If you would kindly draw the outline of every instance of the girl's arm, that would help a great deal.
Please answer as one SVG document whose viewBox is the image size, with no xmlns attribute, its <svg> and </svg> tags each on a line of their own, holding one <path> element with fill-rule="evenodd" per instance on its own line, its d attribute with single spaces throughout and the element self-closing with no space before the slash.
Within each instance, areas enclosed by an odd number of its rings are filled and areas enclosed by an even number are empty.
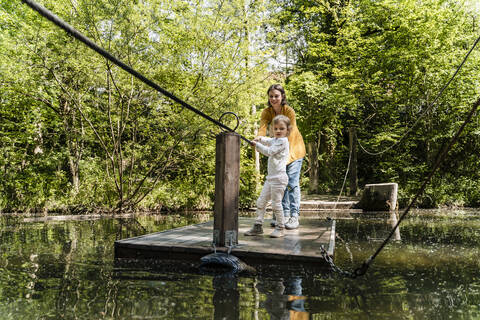
<svg viewBox="0 0 480 320">
<path fill-rule="evenodd" d="M 278 139 L 268 146 L 260 143 L 256 144 L 256 149 L 261 153 L 264 155 L 269 157 L 276 154 L 281 152 L 287 148 L 287 146 L 288 140 L 285 138 L 281 138 L 283 139 Z M 274 140 L 271 138 L 266 138 L 269 139 Z M 262 136 L 262 140 L 264 139 Z"/>
<path fill-rule="evenodd" d="M 273 143 L 275 139 L 273 138 L 268 137 L 264 136 L 261 136 L 254 139 L 264 145 L 269 146 Z"/>
<path fill-rule="evenodd" d="M 270 145 L 273 140 L 273 138 L 265 137 L 261 136 L 257 136 L 251 141 L 251 145 L 254 147 L 258 144 L 262 144 L 268 146 Z"/>
</svg>

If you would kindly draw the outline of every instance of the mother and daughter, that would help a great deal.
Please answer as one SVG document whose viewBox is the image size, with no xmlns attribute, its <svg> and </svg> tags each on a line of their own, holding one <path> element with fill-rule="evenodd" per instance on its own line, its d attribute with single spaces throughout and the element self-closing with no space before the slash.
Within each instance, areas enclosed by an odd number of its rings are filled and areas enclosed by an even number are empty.
<svg viewBox="0 0 480 320">
<path fill-rule="evenodd" d="M 268 157 L 268 163 L 266 180 L 257 202 L 257 216 L 253 227 L 245 233 L 246 236 L 263 235 L 263 222 L 267 204 L 271 199 L 274 220 L 271 226 L 276 228 L 269 236 L 275 238 L 284 236 L 284 229 L 296 229 L 299 225 L 300 193 L 299 180 L 303 159 L 306 153 L 304 141 L 297 127 L 294 110 L 287 105 L 285 92 L 282 86 L 274 83 L 267 91 L 268 99 L 268 107 L 262 111 L 258 136 L 251 142 L 257 151 Z M 268 125 L 272 126 L 273 138 L 266 137 Z"/>
</svg>

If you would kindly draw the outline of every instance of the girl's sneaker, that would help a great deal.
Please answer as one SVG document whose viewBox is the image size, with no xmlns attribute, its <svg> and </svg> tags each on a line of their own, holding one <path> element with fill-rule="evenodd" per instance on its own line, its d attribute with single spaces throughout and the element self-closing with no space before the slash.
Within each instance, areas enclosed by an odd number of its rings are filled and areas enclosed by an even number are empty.
<svg viewBox="0 0 480 320">
<path fill-rule="evenodd" d="M 259 235 L 263 234 L 263 226 L 260 224 L 254 224 L 252 228 L 243 234 L 246 236 L 252 236 Z"/>
<path fill-rule="evenodd" d="M 284 236 L 284 230 L 283 228 L 279 229 L 281 228 L 275 228 L 273 232 L 270 235 L 271 238 L 279 238 Z"/>
</svg>

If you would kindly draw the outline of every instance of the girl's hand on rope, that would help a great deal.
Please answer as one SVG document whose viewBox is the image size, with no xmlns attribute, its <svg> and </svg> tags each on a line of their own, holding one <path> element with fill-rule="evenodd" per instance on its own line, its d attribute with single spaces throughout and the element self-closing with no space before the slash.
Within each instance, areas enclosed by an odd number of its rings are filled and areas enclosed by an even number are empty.
<svg viewBox="0 0 480 320">
<path fill-rule="evenodd" d="M 252 143 L 250 143 L 253 148 L 255 148 L 255 147 L 257 143 L 260 139 L 260 137 L 256 137 L 250 142 Z"/>
</svg>

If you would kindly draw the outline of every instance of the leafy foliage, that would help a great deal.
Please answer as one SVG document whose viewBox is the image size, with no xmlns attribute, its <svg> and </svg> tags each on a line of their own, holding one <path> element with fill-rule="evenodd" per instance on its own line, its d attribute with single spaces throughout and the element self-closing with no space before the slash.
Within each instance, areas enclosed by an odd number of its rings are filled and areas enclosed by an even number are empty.
<svg viewBox="0 0 480 320">
<path fill-rule="evenodd" d="M 286 82 L 291 95 L 293 107 L 301 113 L 300 124 L 303 133 L 318 151 L 307 154 L 310 170 L 316 163 L 330 174 L 318 174 L 325 190 L 339 190 L 349 157 L 347 127 L 355 127 L 359 141 L 358 170 L 359 184 L 386 182 L 398 182 L 406 200 L 416 191 L 435 161 L 437 153 L 452 138 L 479 92 L 478 81 L 478 49 L 471 54 L 467 62 L 447 89 L 442 90 L 478 37 L 477 14 L 465 2 L 451 1 L 361 1 L 323 1 L 313 2 L 296 0 L 283 2 L 283 8 L 278 15 L 278 31 L 295 30 L 303 45 L 298 48 L 286 43 L 287 50 L 296 52 L 296 64 Z M 454 192 L 455 184 L 453 177 L 475 182 L 477 175 L 476 161 L 465 160 L 468 155 L 477 153 L 473 135 L 476 125 L 470 125 L 465 139 L 452 150 L 450 158 L 441 168 L 431 188 L 435 201 L 420 202 L 421 206 L 436 206 L 457 203 L 471 204 L 468 190 L 462 193 Z"/>
<path fill-rule="evenodd" d="M 63 32 L 25 6 L 12 1 L 2 1 L 2 25 L 15 25 L 17 32 L 2 27 L 0 58 L 2 71 L 2 142 L 0 146 L 3 156 L 1 209 L 10 211 L 37 208 L 61 211 L 78 205 L 109 210 L 139 210 L 143 208 L 212 208 L 215 145 L 210 136 L 218 131 L 211 124 L 169 101 Z M 260 93 L 254 90 L 264 70 L 263 56 L 254 51 L 255 33 L 261 23 L 262 7 L 246 6 L 243 1 L 221 2 L 203 2 L 194 7 L 187 3 L 167 0 L 142 2 L 130 1 L 78 1 L 73 3 L 47 1 L 43 4 L 115 56 L 204 112 L 218 118 L 226 108 L 244 118 L 250 118 L 250 107 Z M 249 133 L 248 124 L 240 129 Z"/>
<path fill-rule="evenodd" d="M 341 187 L 349 158 L 348 129 L 355 126 L 358 138 L 358 185 L 388 181 L 400 183 L 401 203 L 407 202 L 430 170 L 439 151 L 455 133 L 478 92 L 479 54 L 475 49 L 448 89 L 442 90 L 478 36 L 478 13 L 462 1 L 365 0 L 319 1 L 291 0 L 271 1 L 199 1 L 195 3 L 167 0 L 134 1 L 130 0 L 61 2 L 45 0 L 41 3 L 108 51 L 163 87 L 215 119 L 227 111 L 237 112 L 241 121 L 238 132 L 248 137 L 253 136 L 258 115 L 251 111 L 265 106 L 265 91 L 269 84 L 285 80 L 289 102 L 296 111 L 299 127 L 309 148 L 301 186 L 311 192 L 337 193 Z M 215 126 L 170 101 L 86 47 L 20 2 L 1 0 L 0 9 L 0 211 L 85 210 L 157 210 L 190 208 L 212 209 L 214 191 L 215 142 L 212 138 L 219 131 Z M 478 120 L 477 116 L 439 171 L 419 205 L 424 207 L 447 205 L 478 205 Z M 241 206 L 253 206 L 260 175 L 255 170 L 252 152 L 246 145 L 242 150 Z"/>
</svg>

